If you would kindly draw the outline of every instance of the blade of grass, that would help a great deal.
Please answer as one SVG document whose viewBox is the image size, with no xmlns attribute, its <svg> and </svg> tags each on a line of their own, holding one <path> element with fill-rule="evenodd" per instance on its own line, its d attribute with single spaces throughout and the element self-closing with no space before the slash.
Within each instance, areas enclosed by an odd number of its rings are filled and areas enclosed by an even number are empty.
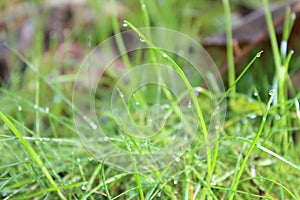
<svg viewBox="0 0 300 200">
<path fill-rule="evenodd" d="M 106 178 L 105 177 L 104 167 L 102 164 L 101 167 L 102 165 L 101 170 L 101 174 L 102 180 L 104 187 L 104 189 L 108 199 L 111 200 L 110 194 L 106 183 L 105 182 Z"/>
<path fill-rule="evenodd" d="M 232 30 L 231 19 L 231 15 L 230 6 L 228 0 L 222 0 L 224 8 L 226 20 L 226 34 L 227 46 L 226 44 L 227 49 L 227 53 L 228 71 L 228 80 L 229 84 L 232 88 L 232 92 L 235 93 L 236 91 L 236 87 L 234 83 L 235 81 L 235 73 L 234 58 L 233 47 Z"/>
<path fill-rule="evenodd" d="M 271 43 L 271 46 L 274 60 L 276 69 L 277 76 L 279 79 L 280 73 L 279 75 L 281 64 L 281 58 L 279 49 L 276 37 L 276 34 L 272 19 L 271 13 L 269 5 L 269 1 L 267 0 L 263 0 L 265 12 L 267 25 L 268 27 Z"/>
</svg>

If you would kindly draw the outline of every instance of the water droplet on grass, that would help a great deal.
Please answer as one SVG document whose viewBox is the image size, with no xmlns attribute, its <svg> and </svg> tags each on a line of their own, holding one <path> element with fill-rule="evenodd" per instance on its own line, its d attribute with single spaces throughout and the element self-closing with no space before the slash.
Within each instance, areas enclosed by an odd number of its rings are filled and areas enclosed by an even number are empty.
<svg viewBox="0 0 300 200">
<path fill-rule="evenodd" d="M 173 182 L 175 186 L 176 185 L 178 184 L 178 180 L 174 180 Z"/>
<path fill-rule="evenodd" d="M 253 95 L 256 97 L 258 96 L 258 91 L 254 91 Z"/>
<path fill-rule="evenodd" d="M 104 137 L 104 141 L 108 141 L 110 139 L 108 137 Z"/>
<path fill-rule="evenodd" d="M 93 157 L 89 157 L 88 159 L 89 161 L 93 161 Z"/>
<path fill-rule="evenodd" d="M 268 94 L 271 95 L 273 95 L 275 91 L 273 90 L 275 89 L 271 89 Z"/>
<path fill-rule="evenodd" d="M 84 190 L 82 191 L 86 190 L 86 185 L 82 185 L 81 190 Z"/>
<path fill-rule="evenodd" d="M 22 106 L 19 105 L 18 107 L 18 111 L 22 111 Z"/>
<path fill-rule="evenodd" d="M 79 162 L 82 160 L 80 158 L 76 158 L 76 161 Z"/>
<path fill-rule="evenodd" d="M 91 129 L 95 130 L 99 127 L 93 122 L 90 122 L 89 125 L 93 128 Z"/>
<path fill-rule="evenodd" d="M 128 27 L 128 25 L 126 21 L 123 21 L 123 27 Z"/>
<path fill-rule="evenodd" d="M 45 113 L 49 113 L 49 107 L 46 107 L 45 109 Z"/>
<path fill-rule="evenodd" d="M 250 119 L 254 119 L 258 116 L 254 113 L 250 115 L 249 117 Z"/>
<path fill-rule="evenodd" d="M 117 90 L 119 94 L 120 97 L 123 98 L 124 98 L 124 94 L 121 92 L 119 88 L 117 88 Z"/>
<path fill-rule="evenodd" d="M 257 59 L 258 58 L 262 56 L 261 55 L 263 52 L 264 51 L 260 51 L 260 52 L 256 54 Z"/>
<path fill-rule="evenodd" d="M 145 42 L 145 40 L 141 38 L 140 37 L 140 42 Z"/>
<path fill-rule="evenodd" d="M 84 121 L 88 122 L 88 123 L 94 131 L 95 130 L 98 128 L 98 127 L 96 123 L 91 120 L 90 120 L 88 116 L 84 115 L 83 118 Z"/>
<path fill-rule="evenodd" d="M 290 53 L 293 54 L 294 54 L 294 50 L 290 50 Z"/>
<path fill-rule="evenodd" d="M 167 57 L 169 56 L 165 53 L 163 53 L 162 56 L 166 58 Z"/>
<path fill-rule="evenodd" d="M 145 9 L 146 7 L 145 3 L 144 5 L 143 3 L 141 6 L 142 9 Z"/>
<path fill-rule="evenodd" d="M 245 124 L 249 121 L 245 118 L 241 118 L 243 119 L 241 120 L 243 124 Z"/>
<path fill-rule="evenodd" d="M 188 108 L 191 108 L 192 106 L 191 100 L 189 100 L 188 103 Z"/>
<path fill-rule="evenodd" d="M 38 109 L 38 105 L 34 104 L 33 108 L 36 110 Z"/>
<path fill-rule="evenodd" d="M 178 158 L 177 156 L 175 159 L 176 162 L 179 162 L 180 160 L 179 156 Z"/>
</svg>

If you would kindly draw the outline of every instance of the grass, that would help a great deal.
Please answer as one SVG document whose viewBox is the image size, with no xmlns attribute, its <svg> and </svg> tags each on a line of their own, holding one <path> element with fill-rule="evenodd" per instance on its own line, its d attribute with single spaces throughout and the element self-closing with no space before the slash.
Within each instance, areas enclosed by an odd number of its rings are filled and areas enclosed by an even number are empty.
<svg viewBox="0 0 300 200">
<path fill-rule="evenodd" d="M 14 60 L 22 60 L 27 66 L 25 73 L 20 75 L 16 65 L 12 70 L 12 82 L 10 88 L 0 87 L 1 104 L 0 109 L 0 199 L 203 199 L 300 199 L 299 186 L 300 171 L 299 142 L 300 125 L 299 102 L 300 94 L 294 86 L 287 84 L 291 71 L 296 69 L 299 62 L 299 50 L 294 48 L 294 55 L 287 45 L 293 21 L 293 16 L 288 9 L 286 13 L 283 38 L 278 42 L 271 20 L 268 0 L 263 0 L 272 47 L 255 50 L 253 59 L 248 59 L 240 73 L 234 69 L 232 47 L 228 44 L 227 54 L 229 70 L 228 78 L 224 76 L 226 90 L 220 97 L 203 86 L 203 79 L 191 69 L 192 65 L 174 53 L 159 48 L 152 42 L 156 40 L 156 35 L 151 32 L 142 32 L 136 27 L 151 26 L 164 26 L 186 33 L 198 41 L 200 36 L 207 30 L 213 30 L 220 21 L 226 22 L 227 40 L 231 44 L 231 10 L 235 10 L 235 3 L 224 0 L 223 5 L 219 3 L 192 0 L 188 1 L 128 1 L 122 2 L 135 12 L 128 13 L 121 19 L 116 16 L 117 1 L 111 0 L 112 14 L 104 17 L 99 10 L 103 8 L 103 4 L 96 1 L 89 2 L 99 19 L 103 17 L 104 21 L 98 21 L 93 29 L 80 29 L 70 34 L 64 44 L 67 46 L 77 40 L 84 56 L 99 42 L 104 41 L 113 31 L 115 35 L 124 30 L 131 30 L 141 38 L 140 43 L 149 46 L 148 50 L 137 50 L 112 63 L 110 69 L 106 70 L 95 91 L 83 88 L 76 102 L 83 103 L 77 106 L 72 104 L 72 96 L 73 86 L 80 63 L 72 56 L 63 57 L 63 62 L 57 62 L 58 55 L 66 55 L 55 46 L 58 42 L 55 37 L 51 38 L 49 53 L 45 55 L 43 47 L 43 26 L 38 26 L 33 43 L 26 56 L 17 51 L 17 44 L 7 45 L 14 55 Z M 176 72 L 181 81 L 171 79 L 158 67 L 153 66 L 154 72 L 147 71 L 163 83 L 172 85 L 176 88 L 186 88 L 179 98 L 166 87 L 148 84 L 137 88 L 130 97 L 126 96 L 132 85 L 119 85 L 118 91 L 115 87 L 126 67 L 130 70 L 143 63 L 165 64 Z M 229 98 L 229 102 L 224 123 L 210 126 L 210 117 L 221 118 L 221 114 L 213 115 L 216 106 Z M 120 98 L 112 109 L 125 109 L 120 118 L 124 123 L 116 122 L 110 110 L 112 94 Z M 96 127 L 86 115 L 86 110 L 80 110 L 81 106 L 88 109 L 93 102 L 98 112 L 97 116 L 99 120 Z M 161 131 L 150 138 L 133 137 L 140 132 L 152 130 L 143 127 L 149 127 Z M 161 160 L 160 154 L 148 154 L 156 150 L 162 151 L 169 148 L 175 151 L 166 160 Z M 86 132 L 85 139 L 80 138 L 73 119 L 77 117 L 83 119 L 80 129 Z M 119 36 L 116 41 L 116 48 L 120 52 L 126 52 L 126 40 Z M 112 164 L 118 160 L 127 162 L 132 171 L 120 170 Z M 206 17 L 196 10 L 212 8 Z M 113 155 L 109 154 L 116 146 L 124 150 Z M 193 142 L 187 145 L 179 146 L 187 138 L 193 138 Z M 182 116 L 181 109 L 192 110 L 192 114 Z M 214 61 L 219 65 L 221 56 L 212 54 Z M 81 141 L 90 138 L 86 147 Z M 98 135 L 97 129 L 100 124 L 102 133 Z M 143 164 L 152 170 L 143 171 Z M 20 85 L 19 79 L 22 75 L 24 80 Z M 181 41 L 169 41 L 177 45 Z M 137 80 L 143 80 L 146 76 L 140 76 Z M 155 107 L 158 103 L 162 107 Z"/>
</svg>

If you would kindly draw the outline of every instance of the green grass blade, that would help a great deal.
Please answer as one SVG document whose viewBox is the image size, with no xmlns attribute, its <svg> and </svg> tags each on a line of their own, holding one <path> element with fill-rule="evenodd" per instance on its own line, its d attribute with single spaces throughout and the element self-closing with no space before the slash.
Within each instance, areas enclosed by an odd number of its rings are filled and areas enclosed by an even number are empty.
<svg viewBox="0 0 300 200">
<path fill-rule="evenodd" d="M 227 46 L 226 44 L 227 50 L 227 54 L 228 72 L 228 80 L 229 84 L 232 88 L 231 89 L 233 93 L 236 91 L 236 87 L 234 83 L 235 81 L 235 74 L 234 57 L 233 46 L 232 31 L 231 18 L 231 14 L 229 2 L 228 0 L 222 0 L 224 8 L 226 20 L 226 34 Z"/>
</svg>

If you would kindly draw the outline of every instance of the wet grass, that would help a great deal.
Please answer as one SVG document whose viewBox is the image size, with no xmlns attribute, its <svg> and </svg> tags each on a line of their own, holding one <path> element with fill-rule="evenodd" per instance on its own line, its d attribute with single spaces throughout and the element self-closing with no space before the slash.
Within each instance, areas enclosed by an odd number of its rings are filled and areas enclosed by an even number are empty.
<svg viewBox="0 0 300 200">
<path fill-rule="evenodd" d="M 277 48 L 288 39 L 291 22 L 290 14 L 287 10 L 285 33 L 283 39 L 277 39 L 268 14 L 267 19 L 272 46 L 252 52 L 254 58 L 247 61 L 241 72 L 229 71 L 230 77 L 223 76 L 226 91 L 220 96 L 215 95 L 201 84 L 203 80 L 194 76 L 192 71 L 187 70 L 188 63 L 177 58 L 175 54 L 157 48 L 152 42 L 155 38 L 147 31 L 144 36 L 136 27 L 150 26 L 164 26 L 188 34 L 197 41 L 201 41 L 201 36 L 208 30 L 216 30 L 221 19 L 225 31 L 224 9 L 222 3 L 199 1 L 139 1 L 128 1 L 123 3 L 135 11 L 118 19 L 114 14 L 103 17 L 98 10 L 97 16 L 103 20 L 96 24 L 93 30 L 78 30 L 74 35 L 70 34 L 63 45 L 67 46 L 77 39 L 85 57 L 94 45 L 108 37 L 114 31 L 114 35 L 123 30 L 132 30 L 142 38 L 140 42 L 149 46 L 151 50 L 131 53 L 112 65 L 121 66 L 121 71 L 117 67 L 107 71 L 97 86 L 97 90 L 93 91 L 83 88 L 79 101 L 88 105 L 92 104 L 96 95 L 96 109 L 111 108 L 111 97 L 122 72 L 123 62 L 129 69 L 144 62 L 159 63 L 173 67 L 183 81 L 176 81 L 171 84 L 182 83 L 189 89 L 178 99 L 165 87 L 146 86 L 135 91 L 135 95 L 128 100 L 128 118 L 127 122 L 135 122 L 139 127 L 153 124 L 156 131 L 165 117 L 168 119 L 160 133 L 148 138 L 135 138 L 134 128 L 125 123 L 121 125 L 113 121 L 113 114 L 99 112 L 100 125 L 105 133 L 96 138 L 92 133 L 88 147 L 83 144 L 74 121 L 76 115 L 83 119 L 82 130 L 96 134 L 92 129 L 99 127 L 85 115 L 86 111 L 72 105 L 73 85 L 81 62 L 70 56 L 61 57 L 64 62 L 57 61 L 58 55 L 66 55 L 56 48 L 57 41 L 54 36 L 50 41 L 50 48 L 45 56 L 43 45 L 42 26 L 36 30 L 33 43 L 26 56 L 18 52 L 16 44 L 7 45 L 14 55 L 14 59 L 26 63 L 27 68 L 24 74 L 20 74 L 17 65 L 12 70 L 12 82 L 9 88 L 1 87 L 0 92 L 1 99 L 0 112 L 0 199 L 207 199 L 300 199 L 299 187 L 300 169 L 299 145 L 300 121 L 299 101 L 300 93 L 295 89 L 291 92 L 289 69 L 297 69 L 299 50 L 294 49 L 295 56 L 291 54 L 289 48 Z M 156 169 L 147 156 L 150 148 L 161 150 L 170 146 L 179 146 L 181 141 L 185 140 L 184 134 L 176 134 L 182 125 L 187 136 L 197 134 L 192 143 L 178 155 L 174 154 L 161 169 Z M 109 161 L 115 161 L 108 154 L 110 146 L 105 146 L 108 142 L 123 149 L 126 153 L 118 158 L 129 163 L 130 171 L 120 170 Z M 228 100 L 224 124 L 209 127 L 212 112 L 222 100 Z M 178 102 L 191 95 L 184 107 L 193 110 L 193 117 L 181 118 Z M 126 42 L 120 38 L 114 46 L 121 52 L 126 48 Z M 230 20 L 229 5 L 234 11 L 235 5 L 224 1 L 227 19 Z M 96 11 L 104 6 L 100 3 L 90 1 Z M 210 12 L 198 14 L 197 10 L 214 7 Z M 162 104 L 163 113 L 159 113 L 153 105 Z M 159 72 L 159 68 L 155 68 L 154 76 L 165 78 Z M 121 87 L 115 94 L 121 98 L 127 91 L 120 92 Z M 264 7 L 267 13 L 269 2 L 264 0 Z M 219 65 L 222 61 L 212 55 L 214 61 Z M 146 172 L 141 170 L 144 165 L 151 169 Z M 113 105 L 121 106 L 111 109 L 121 109 L 122 103 Z M 207 141 L 210 135 L 214 135 L 213 140 Z M 196 133 L 191 128 L 196 124 Z M 226 31 L 230 33 L 230 22 Z M 157 164 L 161 164 L 165 160 L 158 160 Z M 20 86 L 20 76 L 23 80 Z"/>
</svg>

